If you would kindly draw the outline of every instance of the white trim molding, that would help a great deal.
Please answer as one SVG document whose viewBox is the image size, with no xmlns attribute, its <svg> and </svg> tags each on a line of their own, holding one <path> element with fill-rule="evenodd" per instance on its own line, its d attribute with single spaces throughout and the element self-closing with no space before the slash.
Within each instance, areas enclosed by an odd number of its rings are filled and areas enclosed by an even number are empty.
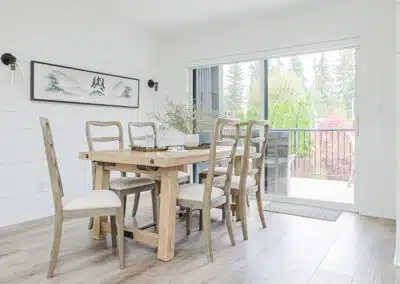
<svg viewBox="0 0 400 284">
<path fill-rule="evenodd" d="M 397 256 L 396 252 L 395 251 L 394 260 L 394 266 L 398 269 L 400 269 L 400 260 Z"/>
<path fill-rule="evenodd" d="M 310 53 L 322 51 L 326 51 L 354 47 L 359 47 L 361 41 L 359 37 L 352 38 L 348 38 L 330 41 L 317 42 L 285 47 L 268 49 L 269 50 L 262 50 L 244 53 L 240 53 L 223 56 L 219 56 L 215 57 L 196 60 L 191 61 L 187 63 L 187 67 L 192 68 L 208 67 L 213 65 L 228 64 L 233 62 L 244 61 L 252 61 L 262 59 L 266 59 L 276 57 L 289 56 L 293 55 Z"/>
</svg>

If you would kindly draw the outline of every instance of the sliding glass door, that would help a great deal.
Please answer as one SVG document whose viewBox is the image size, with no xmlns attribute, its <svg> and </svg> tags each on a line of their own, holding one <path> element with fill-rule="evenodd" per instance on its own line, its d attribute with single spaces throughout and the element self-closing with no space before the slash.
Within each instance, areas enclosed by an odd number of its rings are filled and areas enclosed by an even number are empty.
<svg viewBox="0 0 400 284">
<path fill-rule="evenodd" d="M 241 62 L 234 62 L 206 68 L 193 69 L 193 99 L 195 104 L 216 111 L 226 117 L 237 118 L 243 121 L 262 119 L 268 119 L 270 124 L 268 147 L 265 159 L 264 191 L 266 199 L 277 200 L 308 201 L 327 203 L 354 204 L 355 159 L 355 110 L 354 106 L 355 90 L 355 47 L 341 50 L 327 51 Z"/>
<path fill-rule="evenodd" d="M 197 68 L 192 70 L 192 77 L 193 103 L 196 108 L 202 109 L 208 112 L 221 112 L 222 102 L 221 82 L 220 77 L 221 77 L 220 66 L 210 66 L 212 67 Z M 207 168 L 207 163 L 200 163 L 193 166 L 193 177 L 195 182 L 198 182 L 198 172 L 203 169 Z M 207 133 L 211 133 L 211 129 L 202 129 L 202 133 L 200 134 L 200 138 L 202 138 L 202 134 Z M 194 129 L 198 129 L 196 125 L 193 125 Z M 202 143 L 203 141 L 199 141 Z"/>
<path fill-rule="evenodd" d="M 275 147 L 278 154 L 273 166 L 266 165 L 281 173 L 273 176 L 268 175 L 266 192 L 270 195 L 286 196 L 294 198 L 335 203 L 354 204 L 355 146 L 355 113 L 354 109 L 355 87 L 355 48 L 273 58 L 268 60 L 268 69 L 265 75 L 268 79 L 268 111 L 267 116 L 270 122 L 271 130 L 271 146 L 275 144 L 274 139 L 282 140 Z"/>
</svg>

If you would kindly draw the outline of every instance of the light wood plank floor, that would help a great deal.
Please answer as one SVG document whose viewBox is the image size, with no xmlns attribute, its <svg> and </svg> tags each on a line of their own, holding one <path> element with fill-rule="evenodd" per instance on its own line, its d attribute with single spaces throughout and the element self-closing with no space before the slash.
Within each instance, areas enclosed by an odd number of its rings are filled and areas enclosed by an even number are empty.
<svg viewBox="0 0 400 284">
<path fill-rule="evenodd" d="M 185 237 L 185 222 L 178 219 L 177 229 L 176 258 L 168 263 L 157 261 L 155 250 L 126 239 L 127 255 L 126 270 L 120 272 L 116 252 L 111 249 L 111 240 L 96 241 L 91 239 L 87 226 L 88 219 L 65 221 L 59 261 L 57 265 L 54 279 L 45 280 L 52 234 L 52 225 L 49 221 L 41 224 L 26 224 L 0 229 L 0 283 L 174 283 L 264 283 L 288 284 L 292 283 L 335 284 L 349 283 L 366 284 L 389 284 L 396 283 L 396 269 L 392 266 L 395 243 L 395 225 L 394 221 L 359 216 L 348 213 L 343 214 L 336 223 L 274 213 L 267 213 L 268 227 L 263 231 L 256 213 L 256 205 L 252 204 L 249 217 L 249 240 L 243 242 L 239 223 L 236 224 L 236 232 L 237 246 L 231 247 L 225 225 L 221 222 L 220 211 L 213 212 L 213 246 L 215 263 L 208 265 L 204 251 L 202 233 L 197 230 L 198 218 L 194 218 L 192 236 Z M 151 211 L 146 194 L 142 194 L 143 198 L 138 212 L 137 223 L 141 225 L 151 222 Z M 127 217 L 125 222 L 133 222 L 132 218 Z"/>
</svg>

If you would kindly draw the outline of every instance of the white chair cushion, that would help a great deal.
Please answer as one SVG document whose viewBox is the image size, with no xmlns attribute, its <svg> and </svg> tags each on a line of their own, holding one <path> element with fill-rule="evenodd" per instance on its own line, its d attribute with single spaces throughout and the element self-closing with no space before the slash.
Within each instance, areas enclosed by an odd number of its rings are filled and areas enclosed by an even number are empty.
<svg viewBox="0 0 400 284">
<path fill-rule="evenodd" d="M 195 201 L 203 201 L 203 195 L 205 187 L 204 184 L 183 184 L 178 187 L 177 198 L 180 199 Z M 218 198 L 224 195 L 224 191 L 221 189 L 213 186 L 212 190 L 211 199 L 213 200 Z"/>
<path fill-rule="evenodd" d="M 226 173 L 227 171 L 227 167 L 216 167 L 215 170 L 215 174 L 219 175 L 217 174 L 220 174 L 221 175 Z M 208 169 L 203 169 L 205 170 L 201 170 L 200 173 L 202 174 L 206 174 L 208 173 Z"/>
<path fill-rule="evenodd" d="M 178 172 L 178 183 L 182 183 L 186 182 L 190 180 L 190 174 L 185 172 L 179 171 Z M 161 180 L 161 177 L 159 176 L 155 176 L 146 174 L 142 174 L 141 177 L 153 180 L 157 180 L 157 181 Z"/>
<path fill-rule="evenodd" d="M 240 176 L 232 175 L 231 186 L 232 189 L 239 189 L 240 183 Z M 218 177 L 214 179 L 214 186 L 221 188 L 223 188 L 225 185 L 225 181 L 226 177 L 224 176 L 222 177 Z M 254 179 L 247 176 L 246 181 L 246 188 L 252 186 L 256 184 L 255 180 Z"/>
<path fill-rule="evenodd" d="M 154 184 L 154 181 L 152 179 L 140 177 L 119 177 L 115 178 L 110 179 L 110 188 L 114 190 L 122 190 L 130 188 L 135 188 L 143 186 L 150 185 Z"/>
<path fill-rule="evenodd" d="M 116 208 L 121 207 L 121 202 L 118 196 L 113 192 L 109 190 L 93 190 L 82 196 L 72 200 L 68 201 L 64 198 L 62 200 L 63 206 L 63 210 L 66 211 L 74 210 L 93 209 L 112 208 Z"/>
</svg>

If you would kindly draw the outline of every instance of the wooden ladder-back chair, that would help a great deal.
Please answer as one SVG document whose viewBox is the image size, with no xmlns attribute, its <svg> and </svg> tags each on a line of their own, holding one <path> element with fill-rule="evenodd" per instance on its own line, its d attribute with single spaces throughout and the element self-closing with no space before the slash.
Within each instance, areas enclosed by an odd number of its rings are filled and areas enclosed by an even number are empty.
<svg viewBox="0 0 400 284">
<path fill-rule="evenodd" d="M 232 138 L 235 134 L 235 128 L 233 127 L 227 126 L 223 126 L 219 131 L 219 136 L 221 140 L 226 139 Z M 215 168 L 215 176 L 218 176 L 225 175 L 227 169 L 226 165 L 224 165 L 220 163 L 218 163 Z M 243 128 L 243 126 L 247 126 L 247 123 L 242 123 L 240 124 L 239 137 L 239 141 L 244 140 L 244 139 L 246 135 L 246 129 Z M 204 169 L 199 172 L 199 181 L 201 184 L 203 179 L 204 181 L 207 177 L 207 175 L 208 169 Z M 250 206 L 250 202 L 247 194 L 246 197 L 246 203 L 249 208 Z M 234 216 L 236 210 L 233 211 L 233 212 Z M 234 173 L 238 169 L 234 169 Z M 249 161 L 251 164 L 251 159 Z"/>
<path fill-rule="evenodd" d="M 55 210 L 55 220 L 54 237 L 51 252 L 51 257 L 47 277 L 49 278 L 53 277 L 60 247 L 62 231 L 62 224 L 64 219 L 69 219 L 86 217 L 105 216 L 111 216 L 112 246 L 117 247 L 117 234 L 118 236 L 118 249 L 121 270 L 125 268 L 124 244 L 123 221 L 123 211 L 120 200 L 115 193 L 106 189 L 100 190 L 90 191 L 81 197 L 71 200 L 67 200 L 64 198 L 62 182 L 58 166 L 51 128 L 47 118 L 40 117 L 40 121 L 47 160 Z"/>
<path fill-rule="evenodd" d="M 226 218 L 225 219 L 229 235 L 232 245 L 236 245 L 233 232 L 232 221 L 230 213 L 230 185 L 239 134 L 239 120 L 219 119 L 215 122 L 210 149 L 207 178 L 205 184 L 184 184 L 179 186 L 177 194 L 177 205 L 186 208 L 200 209 L 202 213 L 203 228 L 207 257 L 209 262 L 213 262 L 213 256 L 211 244 L 211 218 L 210 214 L 211 208 L 217 208 L 223 206 Z M 217 162 L 228 161 L 227 171 L 225 174 L 225 180 L 223 189 L 214 186 L 213 184 L 215 173 L 215 167 Z M 227 146 L 227 140 L 223 141 L 219 140 L 219 129 L 226 125 L 235 127 L 235 136 L 232 137 L 229 146 Z M 223 155 L 218 153 L 218 146 L 222 144 L 225 145 L 226 151 Z"/>
<path fill-rule="evenodd" d="M 135 194 L 135 199 L 142 192 L 147 191 L 151 191 L 152 196 L 153 216 L 154 224 L 157 224 L 157 195 L 156 186 L 153 180 L 145 177 L 127 176 L 126 172 L 121 172 L 121 177 L 115 178 L 111 178 L 110 183 L 110 190 L 114 191 L 121 199 L 122 204 L 124 211 L 124 215 L 125 217 L 127 195 Z M 94 151 L 94 143 L 118 142 L 118 146 L 117 150 L 121 151 L 124 150 L 123 131 L 121 123 L 116 121 L 88 121 L 86 124 L 86 134 L 89 151 Z M 108 127 L 117 128 L 118 132 L 118 136 L 104 137 L 93 137 L 90 130 L 95 127 L 99 127 L 104 128 Z M 92 163 L 93 180 L 95 176 L 95 165 Z M 153 225 L 152 224 L 144 227 L 146 227 Z"/>
<path fill-rule="evenodd" d="M 157 128 L 155 122 L 130 122 L 128 125 L 128 130 L 130 142 L 131 145 L 135 145 L 136 142 L 141 142 L 146 141 L 150 138 L 153 142 L 153 147 L 157 147 L 159 139 Z M 160 191 L 161 176 L 156 176 L 144 174 L 138 174 L 138 176 L 144 177 L 156 181 L 156 187 L 157 197 Z M 179 184 L 187 183 L 190 179 L 190 174 L 179 170 L 178 175 L 178 180 Z M 135 216 L 136 214 L 140 198 L 140 193 L 135 196 L 134 208 L 133 206 L 132 216 Z M 151 128 L 151 134 L 141 134 L 143 133 L 136 134 L 135 129 L 137 130 L 139 128 Z"/>
<path fill-rule="evenodd" d="M 231 190 L 232 195 L 239 196 L 239 204 L 240 206 L 239 211 L 244 239 L 248 240 L 247 219 L 246 196 L 255 193 L 257 202 L 257 207 L 262 226 L 264 229 L 266 226 L 263 204 L 262 203 L 261 191 L 264 188 L 261 183 L 262 174 L 263 174 L 264 159 L 267 145 L 268 129 L 268 121 L 260 120 L 262 121 L 250 121 L 247 123 L 242 123 L 241 126 L 247 126 L 246 136 L 244 140 L 244 154 L 243 161 L 247 161 L 251 158 L 254 162 L 255 168 L 249 169 L 249 163 L 243 163 L 240 173 L 240 176 L 232 175 Z M 219 187 L 223 186 L 223 180 L 217 178 L 215 181 L 215 185 Z M 258 130 L 259 137 L 253 137 L 253 134 L 258 132 L 253 130 Z M 255 148 L 253 144 L 259 144 Z M 257 149 L 254 152 L 253 149 Z"/>
</svg>

